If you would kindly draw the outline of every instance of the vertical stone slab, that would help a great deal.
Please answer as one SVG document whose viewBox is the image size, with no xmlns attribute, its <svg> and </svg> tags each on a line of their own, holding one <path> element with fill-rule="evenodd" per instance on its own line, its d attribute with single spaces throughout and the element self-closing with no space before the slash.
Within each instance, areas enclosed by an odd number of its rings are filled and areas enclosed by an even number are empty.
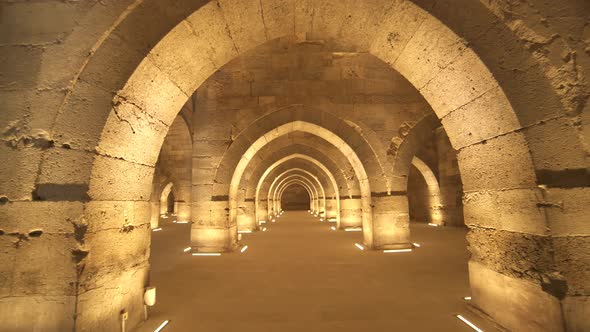
<svg viewBox="0 0 590 332">
<path fill-rule="evenodd" d="M 390 249 L 411 248 L 409 224 L 408 203 L 407 196 L 374 194 L 372 198 L 373 212 L 373 249 Z"/>
<path fill-rule="evenodd" d="M 354 198 L 346 197 L 341 197 L 341 210 L 340 225 L 340 229 L 362 227 L 362 216 L 361 199 L 355 196 Z"/>
</svg>

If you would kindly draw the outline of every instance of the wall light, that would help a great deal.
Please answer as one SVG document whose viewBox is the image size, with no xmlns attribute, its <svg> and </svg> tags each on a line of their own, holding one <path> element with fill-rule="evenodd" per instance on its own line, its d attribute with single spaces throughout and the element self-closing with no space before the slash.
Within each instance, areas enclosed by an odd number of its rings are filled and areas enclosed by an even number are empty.
<svg viewBox="0 0 590 332">
<path fill-rule="evenodd" d="M 359 249 L 362 250 L 366 249 L 361 245 L 357 243 L 353 244 Z"/>
<path fill-rule="evenodd" d="M 483 332 L 483 330 L 482 330 L 472 323 L 466 319 L 461 315 L 456 315 L 457 319 L 458 318 L 473 329 L 474 330 L 478 332 Z"/>
<path fill-rule="evenodd" d="M 421 247 L 421 245 L 417 243 L 413 243 L 412 242 L 413 246 L 417 247 Z"/>
<path fill-rule="evenodd" d="M 153 229 L 153 232 L 161 231 L 163 229 L 161 228 L 157 228 Z"/>
<path fill-rule="evenodd" d="M 240 251 L 241 253 L 245 252 L 248 248 L 247 244 L 246 246 L 242 247 L 242 249 Z"/>
<path fill-rule="evenodd" d="M 193 247 L 188 247 L 183 250 L 185 252 L 189 252 L 192 248 Z"/>
<path fill-rule="evenodd" d="M 153 331 L 155 332 L 159 332 L 163 330 L 165 326 L 167 326 L 170 321 L 169 320 L 165 320 L 161 325 L 156 328 L 157 329 Z"/>
<path fill-rule="evenodd" d="M 383 250 L 383 253 L 395 253 L 406 252 L 410 252 L 413 250 L 411 249 L 390 249 L 386 250 Z"/>
<path fill-rule="evenodd" d="M 432 223 L 428 223 L 428 226 L 438 227 L 440 225 Z"/>
<path fill-rule="evenodd" d="M 358 232 L 362 231 L 362 228 L 345 228 L 345 231 L 348 232 Z"/>
<path fill-rule="evenodd" d="M 154 287 L 147 287 L 144 293 L 144 304 L 148 306 L 154 306 L 156 302 L 156 288 Z"/>
<path fill-rule="evenodd" d="M 221 256 L 221 253 L 192 253 L 192 256 Z"/>
</svg>

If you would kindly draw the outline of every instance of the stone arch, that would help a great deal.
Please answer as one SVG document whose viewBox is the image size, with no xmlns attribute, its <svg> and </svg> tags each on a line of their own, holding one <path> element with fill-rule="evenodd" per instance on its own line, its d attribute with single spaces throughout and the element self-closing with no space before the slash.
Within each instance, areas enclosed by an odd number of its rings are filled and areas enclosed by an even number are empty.
<svg viewBox="0 0 590 332">
<path fill-rule="evenodd" d="M 181 72 L 189 72 L 176 57 L 167 57 L 166 48 L 178 50 L 170 45 L 176 42 L 195 38 L 190 34 L 185 38 L 179 38 L 180 28 L 165 38 L 155 48 L 150 60 L 160 65 L 167 62 L 172 62 L 157 69 L 154 63 L 141 63 L 133 76 L 133 82 L 117 95 L 118 111 L 110 114 L 111 91 L 118 91 L 123 82 L 127 82 L 130 74 L 155 42 L 173 27 L 189 25 L 197 34 L 210 30 L 203 38 L 197 38 L 197 49 L 198 58 L 210 58 L 214 68 L 253 44 L 258 44 L 267 38 L 298 32 L 314 31 L 314 36 L 337 35 L 344 43 L 357 41 L 359 50 L 367 49 L 367 45 L 383 59 L 389 59 L 393 66 L 406 75 L 429 96 L 431 103 L 441 107 L 440 115 L 456 103 L 444 103 L 451 98 L 444 94 L 456 96 L 453 91 L 466 91 L 455 101 L 464 105 L 446 114 L 445 127 L 457 127 L 460 117 L 472 119 L 482 113 L 485 121 L 494 117 L 481 112 L 507 106 L 508 115 L 512 110 L 508 103 L 495 103 L 505 100 L 503 89 L 471 89 L 471 85 L 489 84 L 489 77 L 480 78 L 480 66 L 486 67 L 460 38 L 431 14 L 409 2 L 376 2 L 374 6 L 347 3 L 327 5 L 323 2 L 308 6 L 317 6 L 317 21 L 309 20 L 310 16 L 300 13 L 313 12 L 306 7 L 299 11 L 290 10 L 288 5 L 264 8 L 266 25 L 258 13 L 262 7 L 249 9 L 247 5 L 228 1 L 218 8 L 213 4 L 202 5 L 195 3 L 180 5 L 171 12 L 158 8 L 167 13 L 162 20 L 162 26 L 150 31 L 148 42 L 127 37 L 128 44 L 115 43 L 122 36 L 154 24 L 144 12 L 149 11 L 149 2 L 146 6 L 138 1 L 124 10 L 124 14 L 107 26 L 104 36 L 101 29 L 99 41 L 92 48 L 92 59 L 85 62 L 75 74 L 77 85 L 70 90 L 53 127 L 56 135 L 56 143 L 74 147 L 63 159 L 49 153 L 43 158 L 62 161 L 59 167 L 72 166 L 84 177 L 81 183 L 90 185 L 87 199 L 83 190 L 75 198 L 83 202 L 94 200 L 86 205 L 87 220 L 94 221 L 91 214 L 101 205 L 93 201 L 112 202 L 109 206 L 127 206 L 140 225 L 143 213 L 147 208 L 145 204 L 128 202 L 140 202 L 150 195 L 145 182 L 150 179 L 154 147 L 161 145 L 160 135 L 165 125 L 137 130 L 137 138 L 126 132 L 128 128 L 118 122 L 116 114 L 120 110 L 124 119 L 136 121 L 130 115 L 137 114 L 140 119 L 134 124 L 139 124 L 159 118 L 164 122 L 169 111 L 151 113 L 145 110 L 162 108 L 162 100 L 173 101 L 168 105 L 172 110 L 183 102 L 183 89 L 190 90 L 192 84 L 197 85 L 201 80 L 183 79 L 177 84 L 183 88 L 173 87 L 174 83 L 169 77 L 181 76 Z M 467 214 L 473 228 L 480 224 L 477 215 L 482 215 L 482 226 L 496 226 L 488 213 L 488 203 L 518 201 L 520 217 L 534 221 L 525 223 L 524 229 L 515 229 L 515 225 L 506 226 L 514 233 L 528 232 L 536 236 L 545 236 L 546 218 L 535 213 L 533 205 L 543 203 L 535 195 L 541 191 L 533 189 L 536 179 L 521 129 L 526 128 L 526 134 L 533 138 L 548 137 L 555 138 L 564 132 L 563 128 L 552 133 L 550 126 L 565 120 L 560 111 L 565 107 L 559 102 L 550 104 L 558 113 L 555 121 L 548 124 L 537 122 L 547 116 L 547 112 L 536 114 L 517 112 L 523 127 L 508 118 L 507 125 L 490 132 L 477 127 L 476 133 L 471 132 L 473 141 L 461 143 L 460 130 L 455 130 L 451 138 L 461 154 L 460 158 L 463 174 L 468 177 L 468 198 L 473 204 Z M 552 159 L 568 160 L 568 165 L 579 169 L 587 163 L 577 155 L 583 155 L 583 149 L 576 147 L 548 159 L 546 151 L 551 151 L 553 139 L 531 140 L 530 147 L 540 171 L 540 184 L 546 184 L 555 164 Z M 502 313 L 494 309 L 494 295 L 481 290 L 474 302 L 498 318 L 509 327 L 526 318 L 525 309 L 514 300 L 510 302 L 519 308 L 518 312 Z M 488 41 L 501 50 L 504 39 L 510 47 L 520 50 L 517 37 L 505 32 L 509 29 L 503 24 L 493 24 L 506 38 L 473 38 L 477 45 L 484 44 L 476 39 Z M 506 165 L 513 165 L 523 172 L 509 176 L 497 176 L 506 167 L 499 167 L 493 156 L 499 157 L 499 148 L 510 149 L 512 160 L 506 160 Z M 491 267 L 486 267 L 485 261 L 476 255 L 479 270 L 490 270 L 489 274 L 498 279 L 504 276 L 511 282 L 517 279 L 508 270 L 492 271 Z M 71 128 L 69 122 L 83 116 L 97 121 L 94 125 L 82 124 L 89 127 L 89 131 Z M 541 82 L 544 88 L 540 94 L 547 91 L 550 97 L 539 98 L 541 102 L 530 99 L 534 105 L 543 106 L 541 101 L 558 99 L 550 83 Z M 489 176 L 484 176 L 487 170 L 479 170 L 469 159 L 484 155 L 490 155 L 481 162 L 489 161 Z M 531 71 L 535 71 L 536 60 L 520 51 L 514 51 L 509 53 L 519 60 L 529 60 Z M 445 14 L 445 6 L 430 6 L 424 3 L 423 7 L 443 17 L 454 17 L 461 14 Z M 560 189 L 559 180 L 550 198 L 565 196 L 566 201 L 574 201 L 571 193 Z M 108 170 L 125 171 L 132 175 L 129 179 L 118 179 L 108 174 Z M 514 88 L 517 84 L 507 84 L 507 94 L 514 96 L 519 92 L 526 96 L 527 89 Z M 147 153 L 126 151 L 127 147 L 147 142 Z M 123 285 L 125 271 L 117 271 L 108 281 Z M 439 92 L 435 87 L 442 80 L 455 82 Z M 83 313 L 84 307 L 78 307 L 81 311 L 75 324 L 85 324 L 87 316 Z M 421 41 L 427 46 L 442 48 L 437 53 L 427 48 L 417 53 Z M 48 183 L 63 183 L 61 179 L 51 178 L 39 182 L 39 188 Z M 530 293 L 538 294 L 539 283 L 537 274 L 532 280 L 534 285 Z M 196 61 L 200 67 L 192 71 L 203 71 L 202 77 L 212 70 L 200 66 L 206 62 Z M 126 146 L 115 147 L 114 142 L 127 141 L 121 137 L 133 137 Z M 210 48 L 210 41 L 228 46 L 215 51 Z M 81 116 L 75 109 L 84 109 L 84 102 L 93 106 Z M 284 13 L 293 18 L 293 27 L 281 24 L 287 21 Z M 85 272 L 91 276 L 98 268 L 89 264 Z M 235 31 L 237 43 L 232 45 L 232 39 L 225 31 Z M 43 162 L 42 173 L 50 170 L 52 162 Z M 101 132 L 103 134 L 97 154 L 93 150 Z M 484 6 L 478 2 L 474 4 L 467 3 L 468 8 L 480 9 Z M 426 37 L 427 32 L 433 32 L 446 38 Z M 560 319 L 548 322 L 550 326 L 561 326 Z M 468 31 L 459 27 L 464 23 L 459 21 L 453 25 L 459 31 Z M 480 34 L 486 37 L 496 32 L 495 28 Z M 543 302 L 554 308 L 557 302 L 550 299 Z M 487 124 L 505 121 L 504 116 L 498 116 L 497 121 L 487 121 Z M 127 101 L 139 101 L 140 107 L 135 108 Z M 132 312 L 133 322 L 137 322 L 140 314 Z M 240 18 L 230 24 L 225 20 L 236 16 Z M 320 13 L 331 12 L 333 19 L 329 19 Z M 382 22 L 374 26 L 363 23 L 372 21 Z M 41 157 L 35 157 L 33 162 L 25 164 L 40 163 Z M 385 36 L 397 36 L 394 41 L 386 40 Z M 115 74 L 107 67 L 120 67 Z M 350 10 L 356 12 L 355 16 L 344 15 Z M 484 18 L 496 17 L 484 11 Z M 256 29 L 240 28 L 252 24 Z M 473 29 L 473 34 L 481 33 L 481 29 Z M 145 139 L 153 131 L 155 138 Z M 472 239 L 475 246 L 478 242 L 475 234 Z M 145 77 L 155 77 L 151 84 Z M 457 47 L 460 53 L 448 51 Z M 492 114 L 507 114 L 504 112 L 488 112 Z M 484 52 L 478 52 L 483 56 L 492 57 Z M 420 72 L 423 68 L 428 68 L 428 73 Z M 135 284 L 141 284 L 142 280 L 136 279 Z M 504 75 L 503 82 L 511 80 Z M 473 97 L 473 92 L 477 96 L 470 101 L 464 102 Z M 18 192 L 12 196 L 24 197 Z M 474 280 L 483 276 L 474 274 Z M 23 167 L 25 173 L 31 167 Z M 543 271 L 543 276 L 552 271 Z M 104 316 L 103 321 L 112 321 Z M 543 322 L 534 324 L 543 327 Z M 432 39 L 441 41 L 433 44 Z M 242 16 L 235 13 L 249 13 Z M 113 62 L 123 66 L 113 66 Z M 192 41 L 183 44 L 193 45 Z M 125 303 L 133 301 L 126 298 Z M 472 22 L 479 16 L 467 21 Z M 15 177 L 20 178 L 22 171 Z M 93 296 L 91 291 L 86 297 Z M 421 82 L 430 82 L 422 86 Z M 207 49 L 211 54 L 204 54 Z M 477 76 L 474 81 L 470 76 Z M 162 88 L 159 92 L 156 85 Z M 79 98 L 86 95 L 90 98 Z M 445 20 L 449 25 L 451 20 Z M 192 75 L 198 78 L 202 75 Z"/>
<path fill-rule="evenodd" d="M 290 188 L 297 186 L 304 188 L 301 184 L 296 183 L 292 183 L 283 187 L 280 192 L 278 200 L 281 202 L 281 213 L 283 212 L 282 207 L 282 195 Z M 310 204 L 308 207 L 308 211 L 311 211 L 311 197 L 310 199 Z M 309 192 L 305 191 L 308 193 L 309 196 Z"/>
<path fill-rule="evenodd" d="M 360 184 L 361 190 L 361 197 L 363 232 L 364 240 L 369 246 L 373 245 L 371 205 L 371 191 L 370 186 L 363 164 L 350 146 L 339 137 L 325 129 L 313 124 L 301 121 L 294 121 L 294 122 L 282 125 L 258 138 L 248 149 L 236 167 L 232 177 L 229 196 L 230 206 L 230 220 L 233 221 L 235 217 L 236 202 L 235 199 L 242 174 L 249 162 L 255 155 L 258 150 L 276 138 L 294 131 L 302 131 L 310 133 L 323 138 L 334 146 L 338 147 L 349 160 L 353 167 Z"/>
<path fill-rule="evenodd" d="M 289 160 L 296 159 L 296 158 L 306 160 L 314 164 L 320 168 L 329 178 L 331 182 L 335 192 L 336 210 L 336 216 L 329 215 L 328 217 L 335 217 L 337 221 L 339 228 L 340 224 L 340 195 L 336 181 L 334 177 L 330 171 L 321 163 L 315 159 L 309 156 L 295 153 L 284 157 L 278 160 L 265 170 L 265 171 L 261 176 L 256 187 L 256 197 L 258 197 L 260 189 L 263 183 L 270 172 L 278 166 L 283 163 Z M 258 209 L 258 199 L 256 199 L 256 209 Z"/>
<path fill-rule="evenodd" d="M 315 188 L 310 188 L 308 184 L 303 180 L 300 178 L 295 177 L 290 179 L 282 185 L 280 189 L 281 191 L 290 186 L 294 184 L 298 184 L 298 185 L 307 187 L 310 191 L 311 193 L 314 189 Z M 309 209 L 315 213 L 317 212 L 318 206 L 317 202 L 320 201 L 316 198 L 312 198 L 310 201 L 310 205 Z M 280 200 L 279 200 L 277 205 L 280 207 Z M 280 208 L 278 211 L 280 212 Z"/>
<path fill-rule="evenodd" d="M 167 202 L 169 194 L 172 192 L 173 184 L 174 183 L 170 182 L 161 190 L 160 198 L 159 196 L 160 202 L 160 215 L 167 214 L 168 210 L 167 211 L 168 202 Z"/>
<path fill-rule="evenodd" d="M 279 188 L 287 181 L 292 178 L 296 178 L 303 177 L 305 180 L 310 182 L 314 187 L 316 197 L 315 198 L 315 211 L 319 214 L 325 214 L 326 204 L 326 196 L 324 188 L 316 176 L 303 169 L 293 168 L 282 173 L 275 178 L 271 184 L 267 195 L 269 200 L 272 198 L 274 213 L 274 214 L 278 213 L 277 208 L 277 188 Z"/>
<path fill-rule="evenodd" d="M 438 225 L 444 225 L 440 211 L 442 207 L 441 198 L 441 194 L 439 184 L 436 176 L 428 165 L 418 157 L 414 156 L 412 160 L 412 165 L 417 169 L 424 179 L 427 185 L 430 196 L 430 200 L 429 203 L 430 207 L 431 223 Z"/>
</svg>

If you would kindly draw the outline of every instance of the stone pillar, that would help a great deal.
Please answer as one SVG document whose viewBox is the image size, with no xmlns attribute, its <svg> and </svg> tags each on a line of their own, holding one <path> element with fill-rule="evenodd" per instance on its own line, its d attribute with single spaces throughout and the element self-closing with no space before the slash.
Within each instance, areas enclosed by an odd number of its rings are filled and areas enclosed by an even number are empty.
<svg viewBox="0 0 590 332">
<path fill-rule="evenodd" d="M 408 203 L 407 196 L 403 195 L 388 195 L 377 193 L 372 196 L 373 213 L 372 218 L 373 223 L 372 228 L 373 240 L 372 249 L 398 249 L 411 248 L 409 224 Z"/>
<path fill-rule="evenodd" d="M 258 202 L 258 209 L 256 212 L 256 220 L 258 225 L 260 225 L 260 222 L 263 221 L 269 222 L 268 217 L 267 210 L 268 212 L 268 203 L 266 199 L 263 199 Z"/>
<path fill-rule="evenodd" d="M 229 218 L 229 198 L 225 195 L 212 195 L 213 189 L 213 185 L 203 184 L 193 184 L 193 196 L 195 200 L 192 207 L 191 247 L 194 252 L 224 252 L 233 251 L 237 246 L 237 229 L 236 225 L 231 225 Z"/>
<path fill-rule="evenodd" d="M 175 204 L 174 212 L 175 212 L 177 221 L 190 221 L 191 219 L 191 212 L 192 208 L 189 202 L 181 201 L 177 201 L 173 204 Z"/>
<path fill-rule="evenodd" d="M 163 215 L 167 214 L 168 205 L 167 204 L 163 204 L 163 202 L 160 202 L 159 207 L 159 212 L 162 216 Z"/>
<path fill-rule="evenodd" d="M 327 197 L 329 198 L 326 198 L 326 212 L 324 216 L 324 217 L 326 221 L 329 219 L 333 218 L 337 218 L 338 214 L 338 212 L 337 199 L 331 197 Z"/>
<path fill-rule="evenodd" d="M 362 214 L 361 201 L 360 197 L 354 196 L 351 198 L 347 196 L 341 198 L 341 213 L 339 229 L 343 229 L 353 227 L 362 227 Z"/>
<path fill-rule="evenodd" d="M 151 201 L 150 204 L 150 228 L 153 229 L 158 227 L 159 226 L 160 214 L 160 202 L 158 201 Z"/>
<path fill-rule="evenodd" d="M 438 213 L 443 223 L 450 226 L 464 226 L 463 204 L 462 200 L 463 188 L 462 182 L 457 160 L 457 153 L 452 147 L 442 127 L 435 130 L 435 140 L 438 159 L 438 166 L 440 193 L 440 201 L 441 205 Z"/>
<path fill-rule="evenodd" d="M 237 226 L 238 230 L 247 230 L 254 231 L 258 229 L 258 225 L 255 210 L 255 206 L 254 199 L 247 199 L 238 207 L 237 216 L 236 214 L 237 220 Z"/>
</svg>

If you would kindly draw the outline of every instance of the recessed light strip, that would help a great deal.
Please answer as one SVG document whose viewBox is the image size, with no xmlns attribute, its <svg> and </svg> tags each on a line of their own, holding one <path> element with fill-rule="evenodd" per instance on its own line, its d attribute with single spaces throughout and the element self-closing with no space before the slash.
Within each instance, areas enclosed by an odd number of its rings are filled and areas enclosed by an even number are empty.
<svg viewBox="0 0 590 332">
<path fill-rule="evenodd" d="M 165 326 L 166 327 L 170 321 L 169 320 L 165 320 L 161 325 L 156 328 L 157 329 L 153 331 L 155 332 L 159 332 L 163 330 Z"/>
<path fill-rule="evenodd" d="M 483 330 L 482 330 L 472 323 L 466 319 L 461 315 L 456 315 L 457 319 L 458 318 L 473 329 L 474 330 L 478 332 L 483 332 Z"/>
<path fill-rule="evenodd" d="M 413 250 L 411 249 L 391 249 L 387 250 L 383 250 L 383 253 L 397 253 L 406 252 L 410 252 Z"/>
</svg>

